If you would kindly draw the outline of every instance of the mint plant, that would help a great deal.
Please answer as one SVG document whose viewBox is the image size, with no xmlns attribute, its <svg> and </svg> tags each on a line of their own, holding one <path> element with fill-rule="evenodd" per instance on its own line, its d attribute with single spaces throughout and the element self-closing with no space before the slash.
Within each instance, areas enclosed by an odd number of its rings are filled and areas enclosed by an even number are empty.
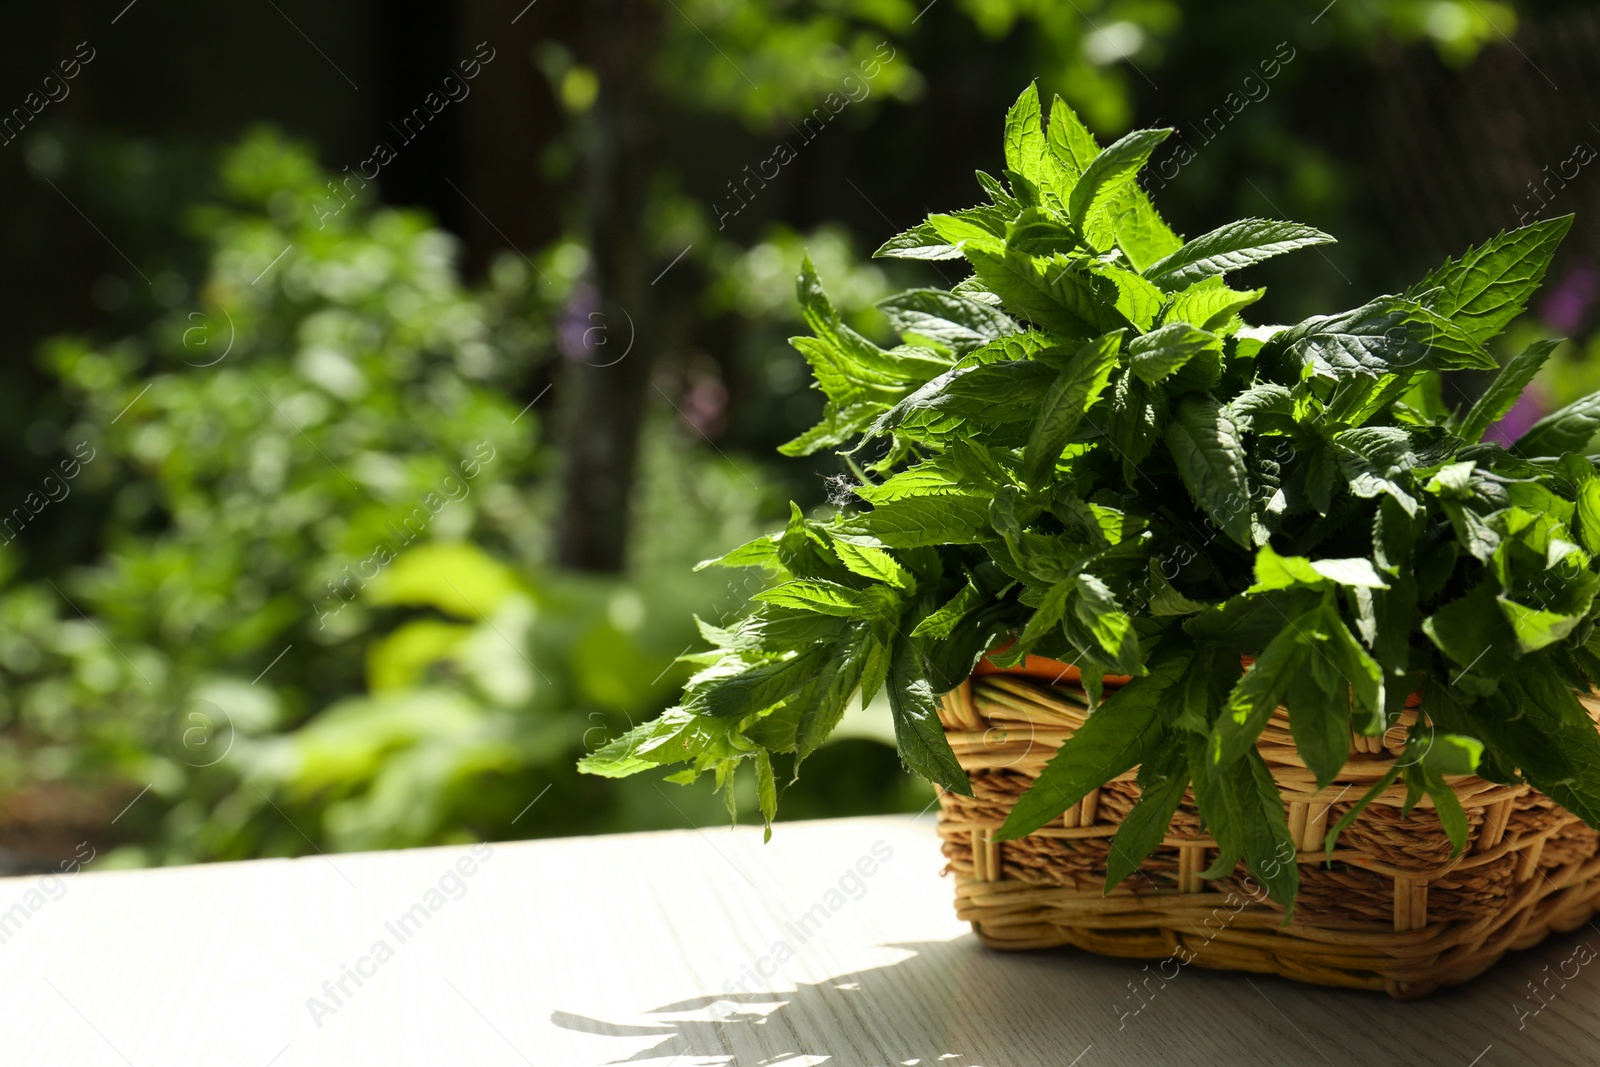
<svg viewBox="0 0 1600 1067">
<path fill-rule="evenodd" d="M 1031 87 L 1006 119 L 1004 181 L 978 173 L 987 204 L 930 218 L 884 244 L 879 256 L 966 262 L 972 274 L 949 290 L 911 289 L 881 303 L 902 341 L 887 350 L 842 324 L 807 262 L 797 290 L 812 336 L 794 339 L 828 401 L 821 424 L 782 449 L 791 456 L 839 448 L 858 479 L 854 502 L 824 522 L 794 510 L 786 529 L 732 551 L 716 565 L 769 568 L 775 580 L 731 626 L 700 625 L 709 644 L 679 706 L 587 757 L 582 769 L 612 777 L 683 762 L 677 782 L 711 771 L 729 799 L 735 768 L 753 762 L 769 834 L 778 794 L 773 756 L 784 753 L 798 770 L 838 723 L 849 701 L 887 693 L 903 762 L 944 789 L 971 795 L 937 717 L 938 697 L 964 681 L 983 654 L 1006 666 L 1034 653 L 1078 664 L 1094 711 L 1013 808 L 1000 839 L 1030 834 L 1114 776 L 1137 766 L 1141 798 L 1114 838 L 1107 890 L 1138 867 L 1190 790 L 1220 851 L 1211 878 L 1246 863 L 1276 901 L 1291 907 L 1299 879 L 1283 802 L 1255 742 L 1276 707 L 1286 706 L 1296 747 L 1321 786 L 1336 778 L 1357 734 L 1380 735 L 1398 724 L 1409 694 L 1424 693 L 1403 757 L 1339 822 L 1327 844 L 1377 795 L 1403 777 L 1410 809 L 1426 793 L 1458 853 L 1469 827 L 1448 775 L 1531 782 L 1592 826 L 1600 826 L 1600 737 L 1576 696 L 1600 677 L 1600 639 L 1595 636 L 1600 479 L 1585 449 L 1600 425 L 1600 393 L 1544 418 L 1510 449 L 1482 441 L 1554 349 L 1547 340 L 1517 355 L 1466 411 L 1446 403 L 1441 372 L 1499 367 L 1485 345 L 1523 309 L 1572 219 L 1552 219 L 1497 236 L 1402 292 L 1290 326 L 1247 326 L 1242 314 L 1264 291 L 1229 287 L 1226 274 L 1333 238 L 1300 223 L 1246 218 L 1184 242 L 1160 219 L 1136 177 L 1171 130 L 1138 130 L 1103 148 L 1058 98 L 1046 123 Z M 1111 690 L 1106 674 L 1133 676 Z"/>
</svg>

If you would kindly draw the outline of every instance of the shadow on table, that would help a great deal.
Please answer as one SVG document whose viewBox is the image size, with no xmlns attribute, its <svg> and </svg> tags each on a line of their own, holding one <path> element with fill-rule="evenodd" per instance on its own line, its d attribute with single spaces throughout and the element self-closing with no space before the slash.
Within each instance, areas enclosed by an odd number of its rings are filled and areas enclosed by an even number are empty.
<svg viewBox="0 0 1600 1067">
<path fill-rule="evenodd" d="M 780 990 L 702 995 L 650 1009 L 647 1024 L 625 1026 L 557 1010 L 550 1021 L 563 1029 L 616 1038 L 659 1038 L 654 1045 L 612 1063 L 679 1058 L 685 1063 L 719 1061 L 743 1067 L 782 1063 L 815 1067 L 964 1067 L 1050 1063 L 1058 1067 L 1171 1063 L 1247 1065 L 1293 1063 L 1499 1067 L 1524 1062 L 1591 1067 L 1600 1060 L 1600 967 L 1585 966 L 1600 946 L 1600 932 L 1588 927 L 1511 955 L 1478 981 L 1413 1003 L 1398 1003 L 1378 994 L 1305 986 L 1270 977 L 1187 969 L 1163 983 L 1153 965 L 1064 950 L 1011 954 L 986 951 L 971 937 L 885 946 L 912 954 L 902 960 Z"/>
<path fill-rule="evenodd" d="M 952 941 L 891 944 L 885 947 L 913 953 L 899 962 L 838 975 L 817 983 L 798 983 L 793 990 L 720 993 L 682 1000 L 649 1010 L 649 1016 L 695 1015 L 687 1019 L 663 1019 L 659 1024 L 620 1025 L 561 1011 L 552 1013 L 551 1023 L 568 1030 L 621 1038 L 660 1037 L 660 1042 L 616 1063 L 680 1057 L 687 1061 L 722 1058 L 741 1067 L 788 1061 L 803 1062 L 812 1067 L 881 1067 L 912 1062 L 933 1067 L 967 1067 L 974 1062 L 960 1050 L 965 1022 L 949 1012 L 974 956 L 985 954 L 970 937 Z M 1041 954 L 1032 958 L 1041 962 L 1053 954 Z"/>
</svg>

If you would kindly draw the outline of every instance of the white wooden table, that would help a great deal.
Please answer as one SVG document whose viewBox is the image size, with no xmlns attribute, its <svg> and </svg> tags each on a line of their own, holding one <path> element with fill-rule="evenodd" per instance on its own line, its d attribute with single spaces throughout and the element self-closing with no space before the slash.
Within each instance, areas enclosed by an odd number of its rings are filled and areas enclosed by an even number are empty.
<svg viewBox="0 0 1600 1067">
<path fill-rule="evenodd" d="M 0 998 L 8 1024 L 0 1038 L 0 1064 L 209 1067 L 474 1065 L 709 1064 L 856 1067 L 1087 1067 L 1158 1064 L 1432 1065 L 1593 1064 L 1600 1061 L 1600 966 L 1586 966 L 1600 933 L 1590 927 L 1509 959 L 1475 985 L 1414 1004 L 1189 969 L 1162 988 L 1135 964 L 1067 952 L 1001 956 L 983 949 L 954 917 L 930 816 L 783 824 L 765 847 L 758 831 L 717 829 L 122 872 L 84 872 L 58 882 L 29 878 L 0 880 Z"/>
</svg>

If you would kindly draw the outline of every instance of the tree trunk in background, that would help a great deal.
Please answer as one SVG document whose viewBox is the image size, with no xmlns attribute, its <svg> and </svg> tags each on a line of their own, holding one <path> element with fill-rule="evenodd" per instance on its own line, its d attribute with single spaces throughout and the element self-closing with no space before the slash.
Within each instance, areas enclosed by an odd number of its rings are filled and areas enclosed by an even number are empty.
<svg viewBox="0 0 1600 1067">
<path fill-rule="evenodd" d="M 652 76 L 659 32 L 659 12 L 653 0 L 589 0 L 587 45 L 581 58 L 599 74 L 600 94 L 593 110 L 585 173 L 592 278 L 599 300 L 591 313 L 584 309 L 589 346 L 569 367 L 565 376 L 564 491 L 557 538 L 558 562 L 569 568 L 614 573 L 624 569 L 630 522 L 630 502 L 657 338 L 654 334 L 648 271 L 651 261 L 644 220 L 655 126 Z"/>
</svg>

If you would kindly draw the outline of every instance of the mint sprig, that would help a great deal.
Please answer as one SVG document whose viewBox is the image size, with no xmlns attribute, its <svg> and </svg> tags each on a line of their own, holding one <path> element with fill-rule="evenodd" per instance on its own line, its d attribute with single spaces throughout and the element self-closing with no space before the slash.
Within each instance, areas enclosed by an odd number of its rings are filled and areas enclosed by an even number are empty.
<svg viewBox="0 0 1600 1067">
<path fill-rule="evenodd" d="M 782 449 L 793 456 L 841 447 L 862 479 L 852 504 L 826 520 L 794 513 L 786 528 L 715 562 L 767 568 L 774 582 L 732 626 L 701 628 L 711 646 L 679 707 L 585 759 L 583 770 L 612 776 L 682 762 L 684 782 L 710 770 L 725 790 L 743 761 L 756 765 L 762 813 L 770 824 L 776 803 L 771 755 L 789 753 L 797 771 L 846 711 L 886 688 L 904 763 L 949 791 L 972 792 L 936 716 L 936 697 L 960 684 L 987 651 L 1004 665 L 1038 654 L 1077 663 L 1097 702 L 1104 674 L 1135 676 L 1105 699 L 1017 802 L 998 839 L 1029 834 L 1108 779 L 1138 766 L 1142 798 L 1118 834 L 1108 890 L 1155 848 L 1174 807 L 1190 788 L 1219 850 L 1218 875 L 1243 859 L 1279 903 L 1291 908 L 1299 879 L 1281 799 L 1255 745 L 1274 708 L 1287 707 L 1295 745 L 1320 784 L 1334 780 L 1348 755 L 1351 731 L 1374 737 L 1396 726 L 1410 692 L 1426 694 L 1399 770 L 1414 799 L 1429 795 L 1458 852 L 1468 829 L 1446 775 L 1527 781 L 1600 827 L 1600 739 L 1576 697 L 1600 677 L 1595 598 L 1600 585 L 1600 478 L 1586 448 L 1600 426 L 1600 394 L 1545 418 L 1509 450 L 1480 439 L 1517 399 L 1555 345 L 1544 341 L 1513 359 L 1475 405 L 1457 412 L 1442 402 L 1441 372 L 1497 366 L 1486 345 L 1527 303 L 1572 219 L 1553 219 L 1494 237 L 1405 291 L 1285 327 L 1249 327 L 1241 316 L 1264 290 L 1231 288 L 1229 273 L 1333 238 L 1296 222 L 1244 219 L 1184 242 L 1162 220 L 1135 179 L 1169 131 L 1138 131 L 1103 149 L 1059 99 L 1047 122 L 1031 86 L 1007 116 L 1003 181 L 979 173 L 987 204 L 931 217 L 882 246 L 879 256 L 966 261 L 972 273 L 949 291 L 916 288 L 881 303 L 902 342 L 885 349 L 842 324 L 808 261 L 797 294 L 812 336 L 795 339 L 827 401 L 822 423 Z"/>
</svg>

